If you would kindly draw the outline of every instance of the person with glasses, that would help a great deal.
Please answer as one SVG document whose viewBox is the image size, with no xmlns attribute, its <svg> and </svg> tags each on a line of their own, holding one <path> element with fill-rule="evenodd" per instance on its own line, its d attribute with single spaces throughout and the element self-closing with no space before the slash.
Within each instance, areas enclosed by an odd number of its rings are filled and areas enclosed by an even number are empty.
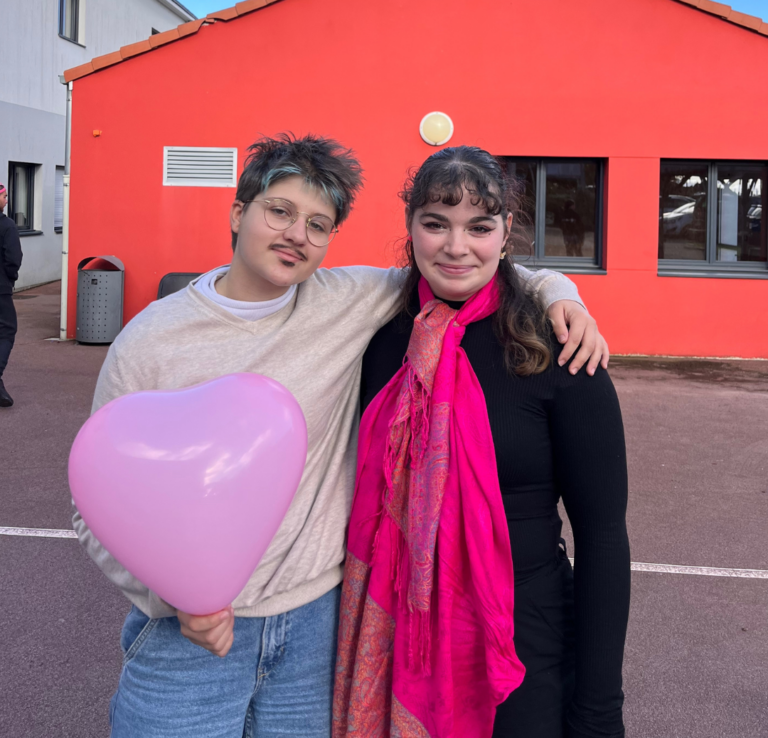
<svg viewBox="0 0 768 738">
<path fill-rule="evenodd" d="M 122 630 L 123 668 L 110 711 L 113 738 L 192 736 L 198 738 L 289 735 L 326 738 L 330 733 L 340 595 L 345 553 L 345 538 L 354 487 L 361 362 L 370 338 L 397 312 L 404 275 L 403 270 L 362 267 L 320 269 L 340 225 L 347 219 L 362 182 L 360 166 L 351 152 L 334 141 L 314 136 L 299 138 L 284 135 L 255 142 L 241 174 L 230 215 L 232 263 L 203 275 L 185 289 L 150 305 L 125 327 L 110 348 L 98 380 L 92 410 L 124 394 L 145 390 L 183 388 L 230 373 L 253 372 L 273 378 L 293 393 L 303 410 L 308 426 L 308 454 L 302 481 L 285 519 L 243 591 L 227 610 L 202 617 L 176 611 L 122 568 L 99 543 L 76 511 L 73 520 L 79 539 L 103 572 L 134 603 Z M 571 334 L 566 346 L 579 366 L 608 362 L 606 345 L 580 303 L 575 285 L 560 274 L 519 270 L 529 290 L 557 324 L 560 335 Z"/>
</svg>

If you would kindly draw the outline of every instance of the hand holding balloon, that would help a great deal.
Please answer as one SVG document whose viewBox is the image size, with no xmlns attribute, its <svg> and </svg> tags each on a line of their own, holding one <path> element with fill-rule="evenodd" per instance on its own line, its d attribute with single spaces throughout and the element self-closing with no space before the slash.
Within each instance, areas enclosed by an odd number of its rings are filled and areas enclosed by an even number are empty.
<svg viewBox="0 0 768 738">
<path fill-rule="evenodd" d="M 177 610 L 177 614 L 181 627 L 181 633 L 193 643 L 222 658 L 227 655 L 232 645 L 234 637 L 234 609 L 230 607 L 217 613 L 205 616 L 197 616 Z"/>
</svg>

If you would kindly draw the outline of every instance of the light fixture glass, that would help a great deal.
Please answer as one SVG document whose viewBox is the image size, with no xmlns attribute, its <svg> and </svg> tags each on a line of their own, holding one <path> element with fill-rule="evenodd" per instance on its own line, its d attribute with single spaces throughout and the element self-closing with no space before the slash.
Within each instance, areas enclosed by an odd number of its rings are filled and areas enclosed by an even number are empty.
<svg viewBox="0 0 768 738">
<path fill-rule="evenodd" d="M 448 142 L 451 138 L 454 132 L 454 126 L 450 117 L 444 113 L 438 111 L 434 111 L 426 115 L 421 121 L 419 128 L 420 135 L 425 142 L 433 146 L 439 146 Z"/>
</svg>

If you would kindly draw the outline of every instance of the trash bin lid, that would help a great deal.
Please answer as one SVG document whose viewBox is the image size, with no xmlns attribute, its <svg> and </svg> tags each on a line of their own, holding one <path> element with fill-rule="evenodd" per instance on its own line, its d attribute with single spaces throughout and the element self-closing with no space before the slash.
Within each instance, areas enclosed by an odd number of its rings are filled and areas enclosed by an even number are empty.
<svg viewBox="0 0 768 738">
<path fill-rule="evenodd" d="M 96 257 L 87 257 L 79 262 L 78 267 L 78 271 L 88 271 L 92 270 L 109 271 L 124 271 L 124 265 L 122 261 L 116 257 L 103 255 Z"/>
</svg>

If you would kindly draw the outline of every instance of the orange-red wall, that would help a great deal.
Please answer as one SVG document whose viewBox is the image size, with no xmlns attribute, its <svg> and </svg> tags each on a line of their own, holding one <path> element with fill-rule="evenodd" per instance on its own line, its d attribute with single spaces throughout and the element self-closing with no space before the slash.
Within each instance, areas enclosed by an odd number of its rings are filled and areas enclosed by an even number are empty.
<svg viewBox="0 0 768 738">
<path fill-rule="evenodd" d="M 768 357 L 768 280 L 657 277 L 659 158 L 768 159 L 768 39 L 672 0 L 293 0 L 283 0 L 244 17 L 203 27 L 193 35 L 74 82 L 71 174 L 69 334 L 75 331 L 76 264 L 87 255 L 114 254 L 126 263 L 125 318 L 129 319 L 155 298 L 159 278 L 169 271 L 203 271 L 229 260 L 228 210 L 235 191 L 230 188 L 163 187 L 163 146 L 238 146 L 240 168 L 248 145 L 261 134 L 318 132 L 338 139 L 356 150 L 366 170 L 367 184 L 355 210 L 330 249 L 326 265 L 391 264 L 403 229 L 402 208 L 396 196 L 408 167 L 417 165 L 435 150 L 419 139 L 418 124 L 424 114 L 439 109 L 453 117 L 456 132 L 450 144 L 476 144 L 500 155 L 600 157 L 608 160 L 606 274 L 572 276 L 615 353 Z"/>
</svg>

